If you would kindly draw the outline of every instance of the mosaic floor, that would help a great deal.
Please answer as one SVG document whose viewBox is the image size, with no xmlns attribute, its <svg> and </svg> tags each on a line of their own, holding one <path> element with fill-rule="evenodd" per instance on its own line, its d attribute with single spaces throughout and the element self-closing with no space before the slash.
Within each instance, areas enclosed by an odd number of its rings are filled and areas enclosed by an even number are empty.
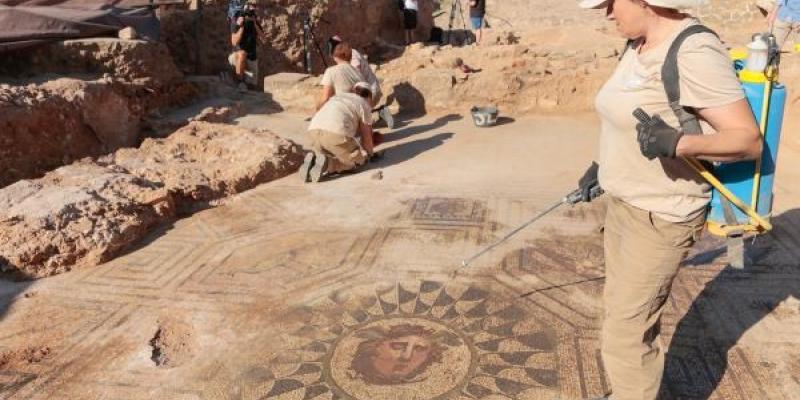
<svg viewBox="0 0 800 400">
<path fill-rule="evenodd" d="M 276 399 L 287 400 L 578 399 L 601 395 L 609 390 L 599 352 L 599 330 L 603 276 L 601 232 L 602 204 L 562 210 L 465 269 L 458 269 L 462 259 L 548 204 L 570 185 L 561 171 L 531 172 L 500 182 L 494 170 L 439 183 L 429 175 L 419 179 L 420 168 L 441 172 L 442 154 L 466 158 L 479 147 L 471 137 L 429 151 L 440 157 L 419 156 L 414 162 L 395 163 L 387 156 L 384 181 L 371 180 L 369 171 L 311 187 L 288 179 L 259 187 L 221 205 L 166 226 L 138 248 L 107 264 L 32 283 L 4 284 L 0 293 L 4 310 L 0 324 L 0 399 Z M 676 282 L 664 322 L 664 334 L 670 342 L 663 399 L 800 399 L 800 210 L 786 210 L 774 218 L 775 231 L 751 244 L 758 266 L 740 272 L 727 267 L 721 243 L 707 237 L 696 246 Z M 178 319 L 191 329 L 179 349 L 189 357 L 173 366 L 156 366 L 151 342 L 163 319 Z M 550 173 L 553 186 L 542 189 L 520 183 Z M 545 135 L 527 139 L 529 145 L 554 139 Z M 442 131 L 420 133 L 416 139 L 435 136 Z M 442 129 L 469 129 L 459 123 Z M 469 179 L 484 183 L 470 186 L 461 184 Z M 499 137 L 491 146 L 506 146 Z M 580 174 L 577 160 L 571 175 Z"/>
</svg>

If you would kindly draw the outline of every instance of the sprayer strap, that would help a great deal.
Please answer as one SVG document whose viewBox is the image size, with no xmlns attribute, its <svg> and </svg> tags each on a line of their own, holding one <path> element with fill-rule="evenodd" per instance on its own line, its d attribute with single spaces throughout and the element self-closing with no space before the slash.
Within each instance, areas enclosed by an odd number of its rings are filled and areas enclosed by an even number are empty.
<svg viewBox="0 0 800 400">
<path fill-rule="evenodd" d="M 693 25 L 680 32 L 670 47 L 668 51 L 662 66 L 661 75 L 662 80 L 670 107 L 678 118 L 683 132 L 689 134 L 701 133 L 701 128 L 697 120 L 696 116 L 687 109 L 680 105 L 680 76 L 677 59 L 680 48 L 685 39 L 692 35 L 700 33 L 709 33 L 717 35 L 714 31 L 702 25 Z"/>
<path fill-rule="evenodd" d="M 618 60 L 621 61 L 624 56 L 627 52 L 629 50 L 634 47 L 636 43 L 636 39 L 628 39 L 622 51 L 619 56 Z"/>
</svg>

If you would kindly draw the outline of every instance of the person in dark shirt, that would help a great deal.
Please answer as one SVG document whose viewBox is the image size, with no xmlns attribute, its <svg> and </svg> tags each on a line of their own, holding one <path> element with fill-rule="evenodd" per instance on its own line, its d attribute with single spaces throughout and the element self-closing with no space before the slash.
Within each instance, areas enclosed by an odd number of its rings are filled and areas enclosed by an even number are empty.
<svg viewBox="0 0 800 400">
<path fill-rule="evenodd" d="M 470 0 L 470 19 L 472 27 L 475 32 L 476 44 L 480 44 L 482 37 L 482 32 L 484 24 L 485 11 L 486 5 L 486 0 Z"/>
<path fill-rule="evenodd" d="M 258 85 L 258 71 L 257 52 L 258 42 L 264 43 L 263 39 L 259 33 L 263 33 L 260 26 L 256 20 L 254 9 L 250 5 L 246 5 L 242 10 L 237 12 L 234 18 L 234 22 L 231 26 L 231 44 L 233 47 L 233 51 L 229 58 L 229 63 L 233 66 L 236 80 L 254 85 Z"/>
</svg>

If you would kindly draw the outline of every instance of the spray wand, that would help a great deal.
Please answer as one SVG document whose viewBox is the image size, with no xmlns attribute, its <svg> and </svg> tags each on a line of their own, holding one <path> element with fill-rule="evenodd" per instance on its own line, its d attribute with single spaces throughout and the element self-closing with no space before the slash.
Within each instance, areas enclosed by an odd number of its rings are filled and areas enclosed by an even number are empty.
<svg viewBox="0 0 800 400">
<path fill-rule="evenodd" d="M 524 223 L 513 229 L 504 236 L 468 258 L 462 260 L 461 268 L 465 268 L 471 264 L 474 260 L 503 243 L 519 232 L 550 213 L 565 204 L 573 205 L 578 203 L 584 201 L 584 188 L 579 188 L 571 192 L 536 215 Z M 594 198 L 603 193 L 602 188 L 596 182 L 589 188 L 590 198 Z M 460 268 L 453 271 L 454 278 Z"/>
</svg>

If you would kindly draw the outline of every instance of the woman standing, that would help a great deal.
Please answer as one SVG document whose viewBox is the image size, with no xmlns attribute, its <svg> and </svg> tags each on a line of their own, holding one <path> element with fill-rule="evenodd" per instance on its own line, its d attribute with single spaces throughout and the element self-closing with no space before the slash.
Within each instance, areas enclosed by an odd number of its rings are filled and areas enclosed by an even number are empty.
<svg viewBox="0 0 800 400">
<path fill-rule="evenodd" d="M 418 17 L 418 0 L 404 0 L 403 19 L 403 24 L 405 33 L 406 45 L 414 44 L 414 31 L 417 27 Z"/>
<path fill-rule="evenodd" d="M 604 8 L 608 19 L 615 22 L 618 32 L 631 42 L 615 71 L 598 93 L 595 105 L 601 119 L 599 154 L 599 183 L 609 196 L 604 237 L 606 273 L 602 335 L 602 357 L 612 390 L 611 400 L 655 400 L 660 389 L 665 360 L 659 336 L 661 315 L 679 266 L 703 228 L 711 188 L 680 157 L 687 156 L 712 161 L 736 161 L 758 158 L 762 150 L 759 130 L 724 47 L 713 33 L 700 33 L 689 36 L 680 47 L 677 59 L 680 76 L 680 105 L 699 119 L 703 132 L 681 132 L 677 117 L 669 105 L 661 77 L 661 68 L 671 44 L 683 30 L 700 22 L 683 11 L 703 4 L 705 0 L 580 0 L 579 5 L 584 8 Z M 659 118 L 648 124 L 638 124 L 631 112 L 637 108 Z"/>
<path fill-rule="evenodd" d="M 470 0 L 469 6 L 469 12 L 471 24 L 475 35 L 476 41 L 475 40 L 476 45 L 480 45 L 482 40 L 483 32 L 484 21 L 486 10 L 486 0 Z"/>
</svg>

